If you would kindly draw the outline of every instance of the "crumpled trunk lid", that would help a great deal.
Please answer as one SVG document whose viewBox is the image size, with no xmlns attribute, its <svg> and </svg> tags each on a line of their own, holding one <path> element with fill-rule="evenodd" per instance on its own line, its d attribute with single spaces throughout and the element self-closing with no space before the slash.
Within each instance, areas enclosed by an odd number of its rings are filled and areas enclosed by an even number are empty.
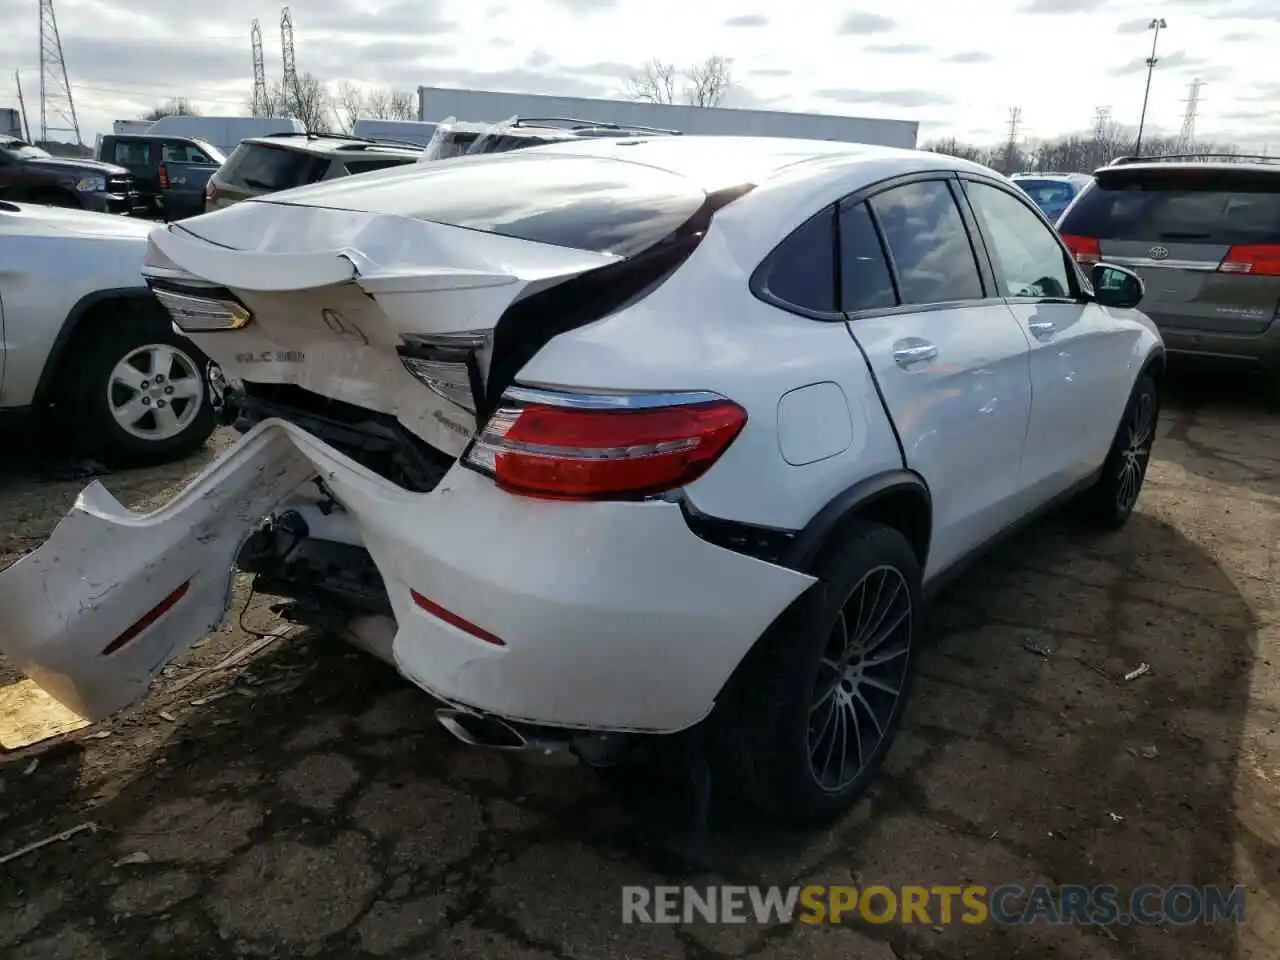
<svg viewBox="0 0 1280 960">
<path fill-rule="evenodd" d="M 174 319 L 234 382 L 294 385 L 318 395 L 393 416 L 428 445 L 458 457 L 475 432 L 477 407 L 492 356 L 493 332 L 508 307 L 526 296 L 618 260 L 616 256 L 561 247 L 395 215 L 254 200 L 189 220 L 158 227 L 151 234 L 144 274 L 159 293 L 239 302 L 252 316 L 242 328 L 195 333 L 179 315 Z"/>
</svg>

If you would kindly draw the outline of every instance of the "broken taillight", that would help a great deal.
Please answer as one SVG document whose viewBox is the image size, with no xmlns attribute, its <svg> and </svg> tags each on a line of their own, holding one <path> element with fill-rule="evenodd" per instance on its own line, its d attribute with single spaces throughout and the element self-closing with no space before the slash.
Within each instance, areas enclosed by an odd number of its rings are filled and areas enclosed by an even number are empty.
<svg viewBox="0 0 1280 960">
<path fill-rule="evenodd" d="M 1256 244 L 1252 245 L 1236 245 L 1230 249 L 1218 268 L 1219 272 L 1275 277 L 1280 275 L 1280 244 Z"/>
<path fill-rule="evenodd" d="M 590 395 L 514 387 L 505 393 L 502 401 L 464 458 L 467 464 L 493 477 L 501 490 L 525 496 L 559 500 L 637 499 L 682 487 L 702 476 L 721 456 L 745 426 L 748 416 L 742 406 L 712 393 Z"/>
</svg>

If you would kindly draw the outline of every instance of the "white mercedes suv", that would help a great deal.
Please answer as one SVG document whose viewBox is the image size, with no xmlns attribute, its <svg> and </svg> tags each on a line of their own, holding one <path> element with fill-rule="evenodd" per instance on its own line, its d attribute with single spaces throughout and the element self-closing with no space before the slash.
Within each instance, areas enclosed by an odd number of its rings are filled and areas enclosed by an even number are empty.
<svg viewBox="0 0 1280 960">
<path fill-rule="evenodd" d="M 1143 284 L 1131 271 L 1098 263 L 1085 274 L 1030 199 L 990 169 L 937 154 L 828 142 L 720 137 L 640 137 L 573 143 L 403 167 L 271 195 L 153 230 L 145 275 L 179 328 L 223 368 L 237 392 L 243 437 L 162 510 L 136 516 L 94 483 L 42 547 L 0 574 L 0 649 L 67 706 L 99 718 L 142 696 L 155 673 L 224 617 L 233 567 L 254 572 L 259 589 L 287 599 L 290 618 L 340 630 L 442 702 L 441 722 L 476 745 L 570 750 L 595 761 L 602 744 L 704 729 L 738 793 L 786 820 L 818 821 L 841 813 L 875 773 L 899 722 L 915 660 L 924 598 L 969 558 L 1038 511 L 1072 497 L 1085 517 L 1115 528 L 1134 510 L 1154 436 L 1165 360 L 1159 335 L 1138 308 Z"/>
</svg>

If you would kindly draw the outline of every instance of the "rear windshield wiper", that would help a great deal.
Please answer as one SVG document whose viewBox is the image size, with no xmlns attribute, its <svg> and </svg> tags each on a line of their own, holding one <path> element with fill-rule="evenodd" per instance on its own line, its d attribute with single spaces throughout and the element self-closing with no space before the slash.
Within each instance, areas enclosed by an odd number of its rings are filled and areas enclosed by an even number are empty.
<svg viewBox="0 0 1280 960">
<path fill-rule="evenodd" d="M 1160 239 L 1173 240 L 1207 240 L 1211 238 L 1212 234 L 1201 232 L 1189 232 L 1172 231 L 1168 232 L 1163 232 L 1159 234 Z"/>
</svg>

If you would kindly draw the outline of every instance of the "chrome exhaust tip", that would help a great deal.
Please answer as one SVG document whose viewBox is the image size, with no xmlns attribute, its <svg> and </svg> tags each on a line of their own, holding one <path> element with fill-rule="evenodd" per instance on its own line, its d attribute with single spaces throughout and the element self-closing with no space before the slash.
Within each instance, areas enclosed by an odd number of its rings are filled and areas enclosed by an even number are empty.
<svg viewBox="0 0 1280 960">
<path fill-rule="evenodd" d="M 443 727 L 459 740 L 471 746 L 510 750 L 520 750 L 528 748 L 529 744 L 525 737 L 505 722 L 496 718 L 461 710 L 442 709 L 436 711 L 435 717 Z"/>
<path fill-rule="evenodd" d="M 578 761 L 572 750 L 568 739 L 555 739 L 543 737 L 531 738 L 513 726 L 498 718 L 469 711 L 449 708 L 436 710 L 435 715 L 438 722 L 457 739 L 469 746 L 517 753 L 524 757 L 557 765 L 576 765 Z"/>
</svg>

